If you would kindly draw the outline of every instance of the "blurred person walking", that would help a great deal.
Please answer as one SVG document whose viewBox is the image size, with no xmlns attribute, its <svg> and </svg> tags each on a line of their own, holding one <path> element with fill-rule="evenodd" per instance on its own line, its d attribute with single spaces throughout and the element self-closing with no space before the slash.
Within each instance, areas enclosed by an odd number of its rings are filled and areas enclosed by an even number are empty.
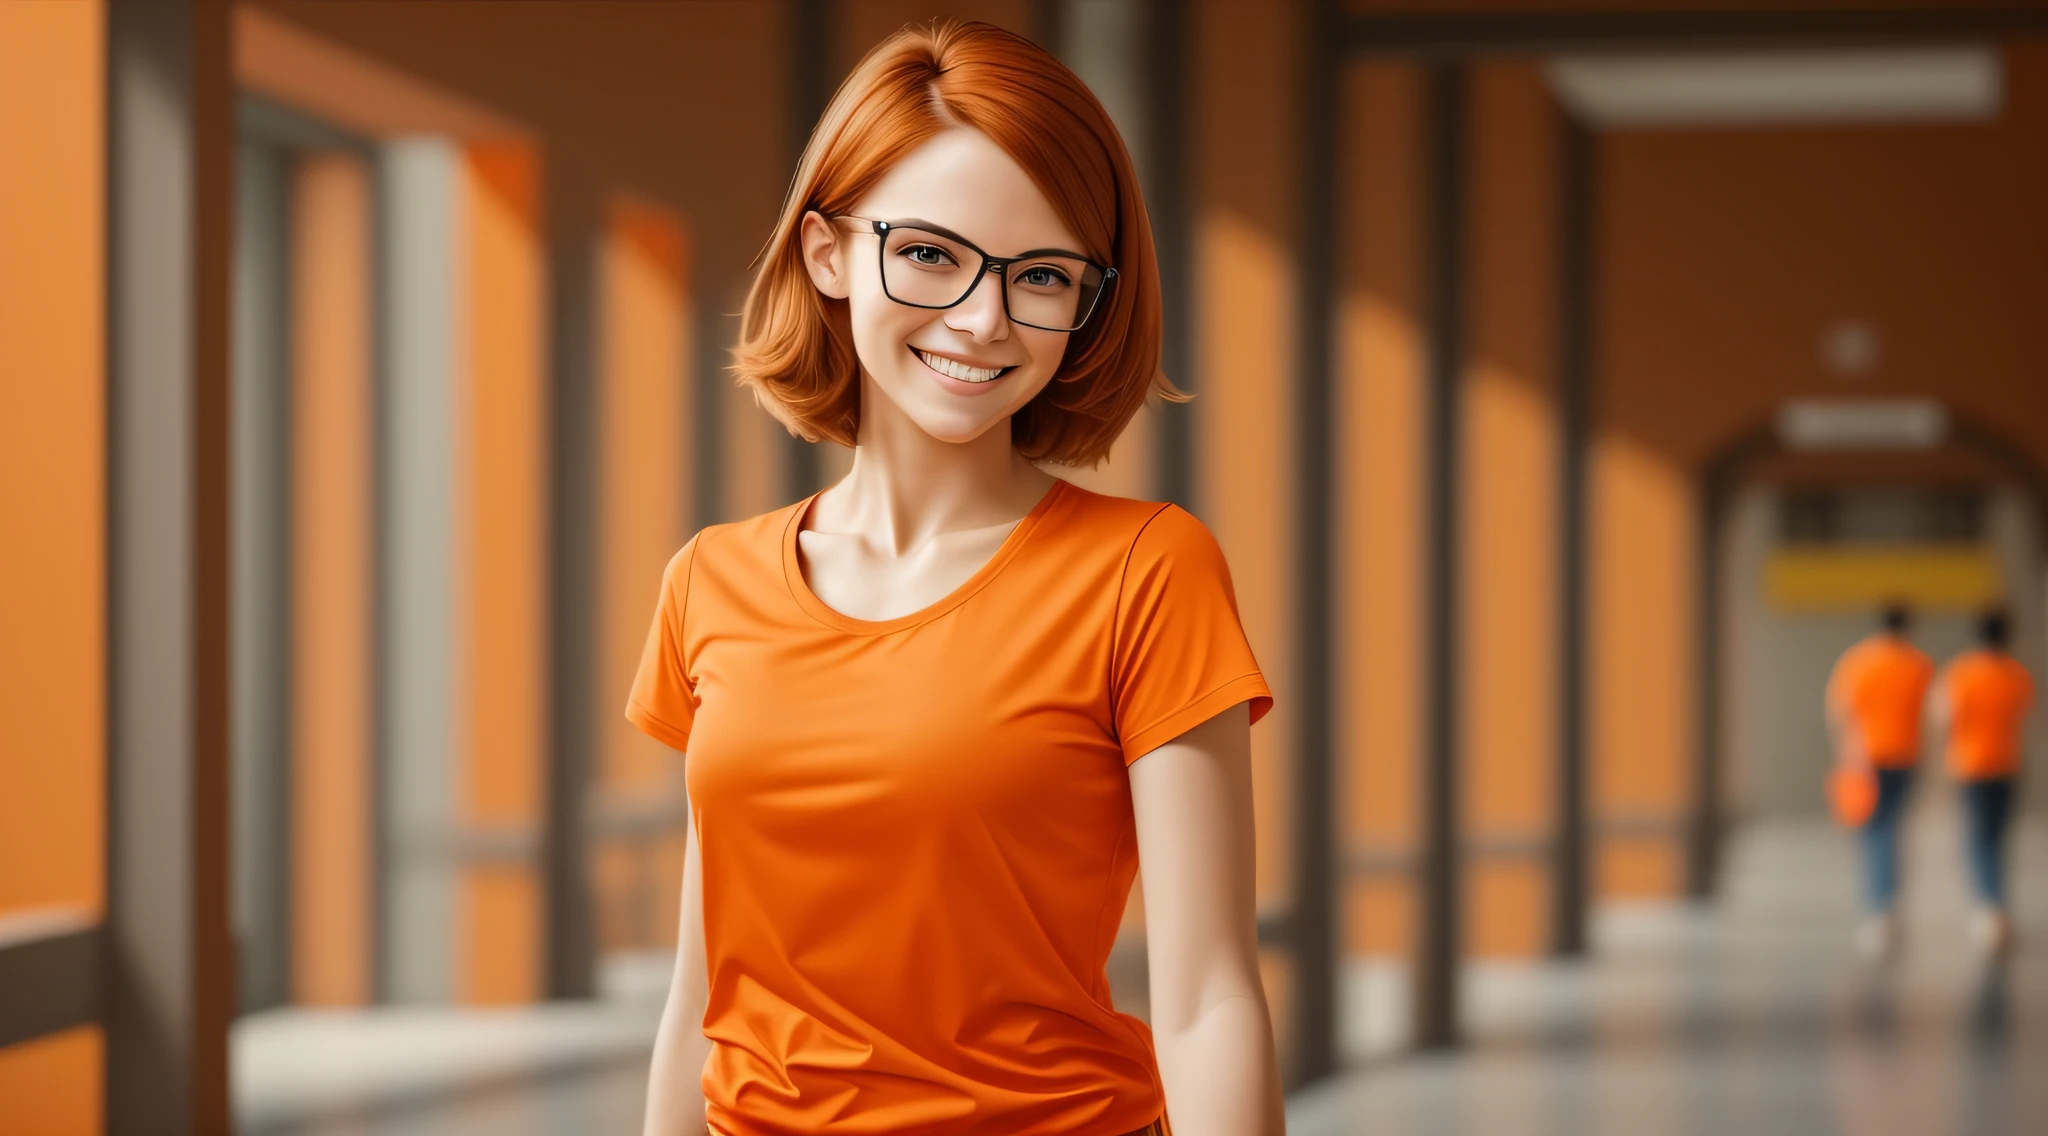
<svg viewBox="0 0 2048 1136">
<path fill-rule="evenodd" d="M 1891 603 L 1882 610 L 1880 629 L 1846 651 L 1832 670 L 1825 697 L 1828 722 L 1840 766 L 1869 768 L 1875 787 L 1875 804 L 1861 824 L 1867 916 L 1857 931 L 1857 945 L 1867 956 L 1883 956 L 1896 948 L 1900 932 L 1895 909 L 1898 890 L 1898 833 L 1921 752 L 1922 712 L 1935 670 L 1930 659 L 1907 639 L 1912 614 L 1904 604 Z"/>
<path fill-rule="evenodd" d="M 1967 852 L 1979 907 L 1971 920 L 1972 936 L 1983 950 L 2000 954 L 2012 945 L 2011 923 L 2006 909 L 2003 858 L 2004 841 L 2023 756 L 2023 730 L 2033 699 L 2033 682 L 2026 668 L 2008 653 L 2009 620 L 2002 610 L 1985 613 L 1979 624 L 1979 646 L 1956 657 L 1943 669 L 1932 704 L 1938 729 L 1946 735 L 1946 764 L 1959 784 L 1966 815 Z"/>
</svg>

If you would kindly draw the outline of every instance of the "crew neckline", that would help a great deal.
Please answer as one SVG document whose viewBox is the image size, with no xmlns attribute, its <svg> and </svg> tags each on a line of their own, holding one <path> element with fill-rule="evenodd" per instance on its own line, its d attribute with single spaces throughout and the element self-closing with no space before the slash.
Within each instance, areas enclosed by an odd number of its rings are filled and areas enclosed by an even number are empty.
<svg viewBox="0 0 2048 1136">
<path fill-rule="evenodd" d="M 1020 520 L 991 557 L 955 589 L 926 607 L 886 620 L 865 620 L 842 613 L 817 597 L 802 573 L 798 542 L 801 523 L 822 491 L 813 493 L 793 507 L 782 534 L 782 559 L 786 585 L 797 604 L 812 618 L 829 627 L 852 634 L 879 635 L 910 628 L 944 616 L 988 585 L 1019 552 L 1033 531 L 1065 493 L 1069 483 L 1056 477 L 1035 506 Z"/>
</svg>

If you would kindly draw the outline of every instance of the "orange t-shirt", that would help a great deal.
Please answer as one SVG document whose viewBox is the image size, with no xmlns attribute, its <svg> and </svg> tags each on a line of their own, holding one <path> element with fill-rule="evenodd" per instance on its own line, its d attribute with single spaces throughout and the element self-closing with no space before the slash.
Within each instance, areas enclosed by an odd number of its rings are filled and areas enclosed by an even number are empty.
<svg viewBox="0 0 2048 1136">
<path fill-rule="evenodd" d="M 1972 650 L 1951 661 L 1943 676 L 1943 691 L 1950 710 L 1950 733 L 1946 756 L 1951 771 L 1961 779 L 1970 780 L 2010 776 L 2018 771 L 2022 750 L 2022 729 L 2033 698 L 2033 682 L 2023 665 L 2001 651 Z"/>
<path fill-rule="evenodd" d="M 1272 702 L 1240 624 L 1225 560 L 1207 529 L 1178 507 L 1103 496 L 1056 483 L 983 568 L 945 598 L 911 615 L 875 622 L 846 617 L 817 600 L 799 570 L 796 532 L 810 500 L 753 519 L 704 529 L 671 561 L 626 715 L 647 734 L 686 753 L 687 785 L 701 853 L 709 996 L 703 1030 L 714 1046 L 703 1079 L 710 1128 L 721 1136 L 833 1133 L 1122 1134 L 1151 1123 L 1164 1109 L 1149 1030 L 1112 1006 L 1104 968 L 1137 866 L 1127 764 L 1221 712 L 1246 701 L 1255 722 Z"/>
<path fill-rule="evenodd" d="M 1920 754 L 1922 710 L 1934 669 L 1928 656 L 1898 636 L 1882 633 L 1864 638 L 1841 657 L 1831 675 L 1826 696 L 1829 707 L 1844 711 L 1859 729 L 1873 766 L 1892 768 L 1910 767 L 1916 763 Z"/>
</svg>

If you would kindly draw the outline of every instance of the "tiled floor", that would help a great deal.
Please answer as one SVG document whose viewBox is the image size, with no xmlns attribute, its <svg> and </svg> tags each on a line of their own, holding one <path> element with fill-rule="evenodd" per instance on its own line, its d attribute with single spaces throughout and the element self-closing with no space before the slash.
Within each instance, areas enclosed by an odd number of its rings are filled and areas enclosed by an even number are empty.
<svg viewBox="0 0 2048 1136">
<path fill-rule="evenodd" d="M 2048 823 L 2030 823 L 2013 849 L 2024 950 L 2005 967 L 1983 967 L 1963 941 L 1960 856 L 1946 798 L 1929 795 L 1909 839 L 1908 944 L 1892 966 L 1862 966 L 1848 947 L 1854 916 L 1852 850 L 1842 835 L 1820 824 L 1782 823 L 1750 827 L 1732 849 L 1725 899 L 1708 911 L 1634 906 L 1604 911 L 1596 924 L 1597 961 L 1579 966 L 1480 966 L 1468 979 L 1469 1047 L 1455 1056 L 1377 1058 L 1290 1101 L 1290 1131 L 1299 1136 L 1504 1136 L 1714 1133 L 1999 1136 L 2048 1133 L 2048 869 Z M 244 1132 L 273 1136 L 451 1136 L 637 1132 L 654 1004 L 628 999 L 608 1004 L 493 1013 L 416 1011 L 355 1017 L 291 1014 L 247 1020 L 236 1037 L 237 1097 Z M 1399 979 L 1381 974 L 1353 985 L 1398 997 Z"/>
<path fill-rule="evenodd" d="M 245 1136 L 404 1136 L 447 1133 L 531 1134 L 637 1132 L 648 1055 L 659 1012 L 659 1003 L 558 1004 L 502 1010 L 388 1008 L 368 1011 L 281 1011 L 252 1016 L 238 1023 L 233 1041 L 234 1085 L 238 1130 Z"/>
<path fill-rule="evenodd" d="M 1965 942 L 1961 858 L 1945 795 L 1925 802 L 1910 836 L 1906 947 L 1891 965 L 1864 966 L 1852 952 L 1854 852 L 1843 835 L 1820 824 L 1755 825 L 1738 840 L 1730 860 L 1725 899 L 1710 910 L 1628 908 L 1604 913 L 1596 928 L 1597 962 L 1571 967 L 1488 968 L 1471 983 L 1470 1045 L 1459 1055 L 1410 1057 L 1370 1065 L 1290 1101 L 1290 1131 L 1298 1136 L 1392 1136 L 1769 1133 L 1859 1136 L 2048 1134 L 2048 873 L 2048 825 L 2030 824 L 2013 849 L 2024 949 L 2004 966 L 1984 966 Z"/>
</svg>

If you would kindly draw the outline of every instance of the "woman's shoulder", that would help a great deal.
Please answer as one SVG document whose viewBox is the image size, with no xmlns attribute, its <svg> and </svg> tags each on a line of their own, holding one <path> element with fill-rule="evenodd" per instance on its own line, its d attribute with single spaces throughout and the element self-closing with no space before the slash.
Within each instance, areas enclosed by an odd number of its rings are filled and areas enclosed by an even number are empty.
<svg viewBox="0 0 2048 1136">
<path fill-rule="evenodd" d="M 743 519 L 709 524 L 698 529 L 672 557 L 670 575 L 685 571 L 700 576 L 709 573 L 721 575 L 759 578 L 764 569 L 780 570 L 782 544 L 788 527 L 805 502 L 798 502 Z"/>
<path fill-rule="evenodd" d="M 1101 493 L 1068 483 L 1063 491 L 1071 505 L 1067 529 L 1083 543 L 1128 560 L 1200 558 L 1220 557 L 1220 550 L 1212 533 L 1197 517 L 1175 503 L 1124 497 Z"/>
<path fill-rule="evenodd" d="M 1061 492 L 1070 524 L 1106 532 L 1127 532 L 1134 535 L 1164 511 L 1178 508 L 1170 503 L 1108 494 L 1086 488 L 1074 482 L 1062 479 Z"/>
</svg>

